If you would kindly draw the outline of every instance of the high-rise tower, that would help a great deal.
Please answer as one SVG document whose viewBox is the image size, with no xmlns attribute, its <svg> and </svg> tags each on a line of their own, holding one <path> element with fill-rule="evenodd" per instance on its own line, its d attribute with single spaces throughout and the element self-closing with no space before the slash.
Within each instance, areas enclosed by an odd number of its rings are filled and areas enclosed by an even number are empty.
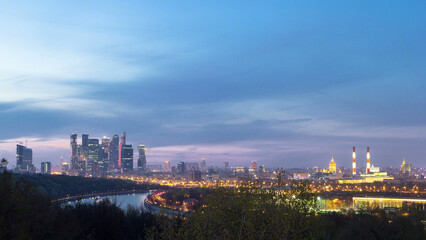
<svg viewBox="0 0 426 240">
<path fill-rule="evenodd" d="M 126 132 L 123 132 L 121 135 L 121 139 L 119 147 L 119 155 L 118 164 L 118 168 L 121 168 L 122 166 L 123 158 L 122 153 L 124 148 L 126 144 Z"/>
<path fill-rule="evenodd" d="M 79 159 L 78 152 L 77 138 L 77 134 L 75 133 L 74 133 L 70 135 L 70 148 L 71 160 L 70 158 L 71 168 L 74 169 L 79 169 L 78 163 Z"/>
<path fill-rule="evenodd" d="M 33 155 L 32 149 L 28 148 L 25 146 L 18 144 L 17 147 L 16 155 L 17 157 L 17 163 L 16 167 L 18 171 L 23 171 L 34 172 L 34 167 L 32 163 Z"/>
<path fill-rule="evenodd" d="M 337 172 L 336 165 L 335 160 L 334 162 L 334 158 L 332 155 L 332 158 L 329 164 L 329 172 L 331 173 L 335 173 Z"/>
<path fill-rule="evenodd" d="M 367 147 L 367 166 L 366 173 L 369 174 L 370 172 L 370 154 L 369 147 Z"/>
<path fill-rule="evenodd" d="M 201 160 L 201 172 L 206 172 L 206 160 L 207 159 L 203 158 Z"/>
<path fill-rule="evenodd" d="M 118 135 L 114 135 L 112 138 L 109 148 L 109 154 L 108 158 L 109 162 L 109 168 L 112 169 L 116 169 L 118 168 L 119 152 L 119 137 Z"/>
<path fill-rule="evenodd" d="M 356 175 L 356 160 L 355 145 L 353 148 L 353 161 L 352 166 L 353 170 L 352 174 L 355 175 Z"/>
<path fill-rule="evenodd" d="M 100 152 L 101 148 L 100 147 L 99 140 L 97 139 L 88 139 L 88 152 L 87 159 L 86 170 L 93 176 L 97 173 L 99 169 L 99 165 L 103 162 L 100 161 Z"/>
<path fill-rule="evenodd" d="M 164 170 L 165 172 L 169 172 L 170 171 L 169 166 L 169 161 L 165 161 L 164 164 Z"/>
<path fill-rule="evenodd" d="M 146 153 L 145 155 L 146 147 L 142 144 L 140 144 L 138 148 L 138 153 L 139 153 L 137 165 L 139 171 L 143 171 L 146 170 Z"/>
<path fill-rule="evenodd" d="M 99 159 L 99 169 L 102 174 L 106 174 L 109 164 L 109 150 L 111 142 L 111 139 L 104 136 L 102 140 Z"/>
</svg>

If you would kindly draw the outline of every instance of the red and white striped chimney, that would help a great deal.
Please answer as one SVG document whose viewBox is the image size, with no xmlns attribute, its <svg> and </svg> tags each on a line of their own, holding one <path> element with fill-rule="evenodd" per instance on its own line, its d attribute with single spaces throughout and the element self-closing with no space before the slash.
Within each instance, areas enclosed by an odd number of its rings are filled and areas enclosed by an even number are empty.
<svg viewBox="0 0 426 240">
<path fill-rule="evenodd" d="M 356 175 L 356 160 L 355 145 L 353 148 L 353 165 L 352 163 L 353 171 L 353 175 Z"/>
<path fill-rule="evenodd" d="M 367 147 L 367 166 L 366 173 L 369 174 L 370 172 L 370 154 L 369 147 Z"/>
</svg>

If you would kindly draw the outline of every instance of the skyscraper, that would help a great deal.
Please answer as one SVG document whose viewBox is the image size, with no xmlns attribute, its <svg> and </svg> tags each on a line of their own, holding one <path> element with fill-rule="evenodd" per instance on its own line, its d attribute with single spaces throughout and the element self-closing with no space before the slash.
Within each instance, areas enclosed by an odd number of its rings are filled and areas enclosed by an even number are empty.
<svg viewBox="0 0 426 240">
<path fill-rule="evenodd" d="M 166 161 L 164 163 L 164 170 L 165 172 L 169 172 L 170 171 L 169 167 L 169 163 L 170 162 Z"/>
<path fill-rule="evenodd" d="M 185 173 L 186 171 L 186 167 L 184 162 L 179 162 L 177 166 L 177 172 L 180 173 Z"/>
<path fill-rule="evenodd" d="M 44 174 L 50 174 L 51 172 L 51 162 L 41 162 L 41 173 Z"/>
<path fill-rule="evenodd" d="M 90 175 L 91 173 L 93 177 L 96 172 L 96 168 L 94 169 L 93 167 L 95 163 L 97 167 L 99 166 L 101 161 L 100 160 L 99 158 L 100 154 L 100 149 L 99 140 L 97 139 L 88 139 L 88 151 L 86 169 Z"/>
<path fill-rule="evenodd" d="M 145 171 L 146 169 L 146 157 L 145 153 L 146 149 L 144 145 L 142 144 L 140 144 L 138 148 L 138 153 L 139 153 L 137 165 L 139 171 Z"/>
<path fill-rule="evenodd" d="M 104 137 L 102 140 L 102 142 L 100 152 L 99 170 L 104 174 L 107 172 L 109 164 L 109 151 L 111 140 L 110 138 Z"/>
<path fill-rule="evenodd" d="M 88 147 L 88 145 L 89 135 L 87 134 L 82 134 L 82 146 L 83 148 Z"/>
<path fill-rule="evenodd" d="M 17 147 L 16 154 L 17 158 L 16 163 L 16 167 L 19 171 L 20 170 L 23 164 L 23 158 L 25 146 L 21 145 L 18 144 Z"/>
<path fill-rule="evenodd" d="M 225 162 L 223 163 L 224 169 L 225 171 L 229 170 L 229 162 Z"/>
<path fill-rule="evenodd" d="M 202 172 L 206 172 L 207 168 L 206 170 L 206 162 L 205 158 L 202 158 L 201 161 L 201 169 L 200 167 L 201 171 Z"/>
<path fill-rule="evenodd" d="M 16 169 L 19 171 L 25 171 L 34 172 L 34 167 L 32 163 L 32 153 L 33 155 L 32 149 L 28 148 L 25 146 L 18 144 L 16 153 L 17 159 Z"/>
<path fill-rule="evenodd" d="M 257 161 L 255 160 L 251 162 L 251 167 L 255 173 L 257 170 Z"/>
<path fill-rule="evenodd" d="M 109 149 L 109 168 L 112 169 L 117 169 L 119 165 L 118 166 L 119 154 L 119 137 L 118 135 L 114 135 L 112 138 Z"/>
<path fill-rule="evenodd" d="M 79 163 L 78 165 L 79 157 L 78 152 L 77 135 L 76 133 L 72 133 L 70 137 L 70 149 L 71 157 L 70 161 L 71 165 L 71 168 L 77 170 L 79 169 Z"/>
<path fill-rule="evenodd" d="M 121 135 L 121 139 L 119 147 L 119 153 L 118 168 L 122 168 L 123 157 L 122 155 L 124 146 L 126 145 L 126 132 L 123 132 Z"/>
<path fill-rule="evenodd" d="M 332 158 L 329 164 L 329 172 L 332 173 L 336 173 L 337 169 L 336 168 L 336 164 L 334 160 L 334 159 L 333 155 Z"/>
<path fill-rule="evenodd" d="M 129 145 L 124 145 L 122 146 L 120 154 L 121 154 L 121 166 L 122 172 L 128 172 L 133 170 L 133 148 L 131 144 Z"/>
</svg>

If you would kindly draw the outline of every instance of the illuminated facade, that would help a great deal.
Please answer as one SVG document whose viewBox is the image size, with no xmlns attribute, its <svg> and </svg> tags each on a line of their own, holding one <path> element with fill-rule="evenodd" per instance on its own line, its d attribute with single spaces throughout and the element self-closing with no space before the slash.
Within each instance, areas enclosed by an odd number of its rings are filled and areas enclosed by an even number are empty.
<svg viewBox="0 0 426 240">
<path fill-rule="evenodd" d="M 251 162 L 251 167 L 254 171 L 255 173 L 257 170 L 257 164 L 256 160 Z"/>
<path fill-rule="evenodd" d="M 376 207 L 381 208 L 391 207 L 392 208 L 400 208 L 404 206 L 413 205 L 421 205 L 423 209 L 426 207 L 426 199 L 410 198 L 396 198 L 374 197 L 353 197 L 353 202 L 354 208 L 359 209 L 367 207 L 374 208 Z"/>
<path fill-rule="evenodd" d="M 103 137 L 100 152 L 99 170 L 102 174 L 106 174 L 109 164 L 109 150 L 111 142 L 111 139 L 106 137 Z"/>
<path fill-rule="evenodd" d="M 88 150 L 86 170 L 87 170 L 89 174 L 93 174 L 96 173 L 99 168 L 100 165 L 103 164 L 103 160 L 104 159 L 100 158 L 101 154 L 100 148 L 99 141 L 98 139 L 88 139 Z"/>
<path fill-rule="evenodd" d="M 400 168 L 400 172 L 403 173 L 407 173 L 411 172 L 411 165 L 410 163 L 406 163 L 404 158 L 403 161 L 403 162 Z"/>
<path fill-rule="evenodd" d="M 336 164 L 333 157 L 332 158 L 329 164 L 329 172 L 332 173 L 336 173 L 337 169 L 336 168 Z"/>
<path fill-rule="evenodd" d="M 169 167 L 169 163 L 170 162 L 166 161 L 164 163 L 164 170 L 165 172 L 169 172 L 170 171 Z"/>
</svg>

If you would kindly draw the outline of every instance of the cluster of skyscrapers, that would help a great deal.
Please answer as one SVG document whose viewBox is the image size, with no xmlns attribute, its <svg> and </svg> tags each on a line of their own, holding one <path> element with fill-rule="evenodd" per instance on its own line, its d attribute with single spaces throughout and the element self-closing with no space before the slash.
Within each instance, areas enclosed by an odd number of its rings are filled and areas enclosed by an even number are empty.
<svg viewBox="0 0 426 240">
<path fill-rule="evenodd" d="M 70 139 L 71 157 L 70 161 L 71 165 L 71 171 L 79 175 L 105 176 L 109 173 L 117 172 L 122 173 L 127 173 L 134 170 L 133 161 L 133 148 L 132 144 L 127 144 L 126 139 L 126 133 L 123 132 L 120 139 L 118 135 L 114 135 L 112 138 L 104 137 L 100 140 L 95 138 L 89 138 L 89 134 L 82 134 L 82 139 L 81 144 L 78 144 L 77 139 L 77 134 L 75 133 L 71 134 Z M 143 171 L 146 165 L 145 146 L 141 144 L 138 148 L 139 155 L 137 164 L 139 169 Z"/>
</svg>

